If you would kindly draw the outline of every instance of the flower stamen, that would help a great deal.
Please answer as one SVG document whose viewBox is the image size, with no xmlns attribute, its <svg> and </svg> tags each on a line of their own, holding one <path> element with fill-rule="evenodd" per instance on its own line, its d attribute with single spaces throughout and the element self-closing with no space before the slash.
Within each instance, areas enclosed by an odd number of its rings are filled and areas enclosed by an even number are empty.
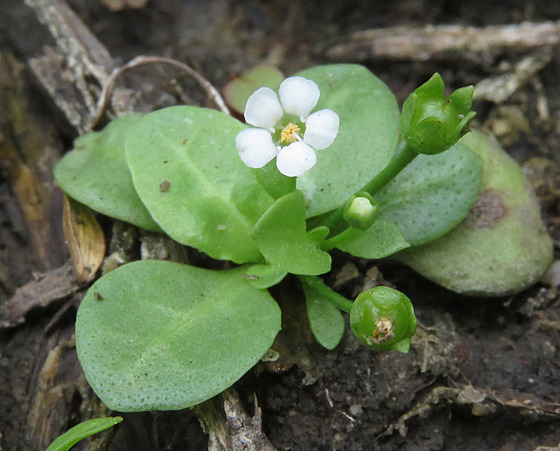
<svg viewBox="0 0 560 451">
<path fill-rule="evenodd" d="M 293 143 L 301 139 L 298 134 L 300 131 L 300 127 L 297 125 L 290 122 L 287 126 L 282 129 L 281 134 L 281 143 Z"/>
<path fill-rule="evenodd" d="M 374 344 L 382 343 L 390 339 L 395 337 L 394 330 L 394 322 L 392 318 L 388 317 L 380 316 L 377 320 L 375 324 L 376 328 L 373 332 L 371 337 L 368 337 L 369 341 Z"/>
<path fill-rule="evenodd" d="M 289 177 L 298 177 L 313 167 L 317 161 L 315 151 L 328 148 L 337 136 L 339 128 L 339 117 L 333 110 L 325 109 L 311 113 L 317 104 L 320 96 L 319 86 L 313 81 L 298 76 L 286 78 L 279 86 L 278 96 L 271 88 L 263 87 L 258 89 L 248 98 L 244 114 L 247 123 L 255 127 L 241 130 L 236 137 L 236 146 L 242 161 L 251 168 L 262 168 L 275 157 L 278 170 L 282 175 Z"/>
</svg>

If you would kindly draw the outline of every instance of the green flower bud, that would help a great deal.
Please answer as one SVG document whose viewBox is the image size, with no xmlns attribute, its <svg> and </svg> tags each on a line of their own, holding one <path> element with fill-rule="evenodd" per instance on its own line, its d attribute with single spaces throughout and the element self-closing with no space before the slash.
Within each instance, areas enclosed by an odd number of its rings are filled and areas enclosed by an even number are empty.
<svg viewBox="0 0 560 451">
<path fill-rule="evenodd" d="M 432 155 L 443 152 L 455 144 L 460 137 L 468 131 L 468 124 L 477 113 L 471 111 L 474 89 L 472 85 L 458 89 L 448 97 L 443 97 L 444 83 L 439 73 L 435 73 L 428 81 L 414 91 L 404 102 L 400 120 L 401 129 L 404 139 L 409 147 L 417 153 Z"/>
<path fill-rule="evenodd" d="M 359 192 L 353 196 L 347 204 L 343 212 L 343 218 L 350 226 L 362 230 L 366 230 L 373 224 L 378 206 L 369 193 L 365 192 Z"/>
<path fill-rule="evenodd" d="M 408 352 L 411 342 L 411 338 L 416 330 L 416 319 L 411 301 L 402 293 L 392 288 L 380 286 L 364 292 L 359 295 L 353 304 L 350 314 L 350 322 L 352 330 L 357 337 L 366 347 L 379 351 L 396 350 L 403 353 Z"/>
</svg>

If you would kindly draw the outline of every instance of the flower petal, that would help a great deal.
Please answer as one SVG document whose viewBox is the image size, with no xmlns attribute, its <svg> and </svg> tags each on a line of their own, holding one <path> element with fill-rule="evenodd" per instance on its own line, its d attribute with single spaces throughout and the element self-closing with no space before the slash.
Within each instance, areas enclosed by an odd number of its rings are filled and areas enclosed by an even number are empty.
<svg viewBox="0 0 560 451">
<path fill-rule="evenodd" d="M 315 165 L 316 161 L 316 156 L 314 150 L 306 144 L 302 142 L 296 142 L 280 149 L 277 158 L 277 166 L 280 172 L 286 176 L 293 177 L 301 175 Z"/>
<path fill-rule="evenodd" d="M 278 154 L 277 147 L 273 144 L 271 133 L 266 130 L 257 128 L 245 129 L 238 133 L 235 139 L 236 144 L 241 160 L 248 166 L 252 168 L 262 168 Z"/>
<path fill-rule="evenodd" d="M 246 122 L 257 127 L 269 130 L 268 129 L 274 128 L 275 124 L 282 118 L 283 114 L 282 107 L 275 92 L 272 89 L 265 87 L 257 89 L 247 100 L 244 115 Z"/>
<path fill-rule="evenodd" d="M 339 129 L 339 115 L 330 109 L 323 109 L 310 115 L 306 123 L 306 128 L 303 139 L 305 143 L 306 143 L 315 149 L 321 150 L 327 148 L 332 144 L 338 133 Z"/>
<path fill-rule="evenodd" d="M 281 84 L 279 88 L 279 96 L 284 112 L 292 114 L 298 115 L 303 122 L 305 122 L 310 113 L 317 104 L 320 94 L 320 90 L 316 83 L 303 77 L 296 76 L 285 79 Z"/>
</svg>

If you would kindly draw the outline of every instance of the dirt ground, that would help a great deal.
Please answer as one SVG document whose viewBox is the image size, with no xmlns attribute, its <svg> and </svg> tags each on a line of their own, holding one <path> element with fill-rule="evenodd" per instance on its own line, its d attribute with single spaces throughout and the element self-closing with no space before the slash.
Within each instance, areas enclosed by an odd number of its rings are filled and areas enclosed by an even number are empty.
<svg viewBox="0 0 560 451">
<path fill-rule="evenodd" d="M 560 447 L 560 299 L 557 285 L 543 282 L 519 294 L 498 298 L 474 298 L 454 294 L 428 281 L 400 264 L 352 259 L 340 253 L 326 281 L 340 293 L 352 298 L 365 287 L 381 283 L 397 287 L 411 298 L 421 325 L 409 354 L 372 352 L 362 348 L 349 332 L 335 350 L 328 352 L 313 341 L 301 311 L 303 300 L 295 280 L 289 279 L 272 292 L 283 307 L 285 324 L 277 349 L 282 349 L 280 361 L 259 364 L 236 385 L 233 396 L 250 416 L 255 415 L 255 402 L 262 410 L 262 430 L 274 448 L 281 450 L 542 450 Z M 192 65 L 217 87 L 255 64 L 265 62 L 276 65 L 286 74 L 318 64 L 349 61 L 364 64 L 390 86 L 401 104 L 409 92 L 438 70 L 450 89 L 487 80 L 494 84 L 477 98 L 474 108 L 478 113 L 475 126 L 492 131 L 506 149 L 531 175 L 558 258 L 560 238 L 560 44 L 560 2 L 515 0 L 495 1 L 404 0 L 385 2 L 351 0 L 324 2 L 205 0 L 129 1 L 129 6 L 117 12 L 124 0 L 68 0 L 68 4 L 105 49 L 113 68 L 139 55 L 167 56 Z M 45 54 L 54 62 L 60 47 L 29 5 L 61 5 L 62 0 L 2 0 L 0 7 L 0 343 L 0 450 L 42 450 L 59 434 L 83 420 L 110 414 L 89 389 L 77 360 L 72 336 L 76 309 L 86 289 L 75 281 L 62 231 L 62 193 L 54 186 L 51 169 L 84 125 L 79 116 L 73 124 L 55 99 L 72 95 L 58 87 L 50 93 L 33 68 L 33 59 Z M 79 444 L 75 449 L 144 450 L 203 450 L 209 443 L 194 411 L 130 413 L 116 429 Z M 123 75 L 123 100 L 144 111 L 182 102 L 204 103 L 204 93 L 174 69 L 148 65 Z M 111 252 L 119 247 L 131 259 L 139 258 L 140 245 L 158 239 L 141 232 L 123 233 L 124 226 L 99 217 Z M 428 29 L 427 25 L 457 25 L 456 31 Z M 373 47 L 364 30 L 379 30 Z M 260 449 L 234 441 L 231 449 Z M 60 74 L 60 87 L 76 84 Z M 85 83 L 92 83 L 93 74 L 84 74 Z M 204 258 L 192 252 L 190 261 Z M 224 420 L 233 436 L 235 428 Z M 259 420 L 251 426 L 260 431 Z"/>
</svg>

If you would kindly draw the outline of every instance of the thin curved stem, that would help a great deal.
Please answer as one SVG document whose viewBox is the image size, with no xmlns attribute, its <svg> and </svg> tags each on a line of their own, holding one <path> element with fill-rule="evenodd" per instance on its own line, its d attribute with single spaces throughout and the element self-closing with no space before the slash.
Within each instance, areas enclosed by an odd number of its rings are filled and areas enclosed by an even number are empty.
<svg viewBox="0 0 560 451">
<path fill-rule="evenodd" d="M 373 196 L 385 186 L 393 179 L 410 163 L 418 156 L 418 153 L 405 146 L 401 152 L 379 173 L 359 191 L 354 194 L 366 191 Z M 320 224 L 332 229 L 338 225 L 342 220 L 344 206 L 333 211 L 324 218 Z M 345 229 L 342 233 L 344 233 L 349 229 Z M 337 237 L 337 234 L 333 239 Z"/>
<path fill-rule="evenodd" d="M 393 179 L 410 163 L 416 158 L 419 154 L 406 145 L 401 152 L 378 174 L 369 182 L 364 187 L 361 191 L 367 192 L 373 196 Z"/>
<path fill-rule="evenodd" d="M 170 58 L 154 56 L 138 56 L 127 63 L 115 69 L 108 78 L 104 84 L 99 98 L 97 104 L 97 112 L 92 121 L 91 127 L 93 128 L 101 118 L 104 111 L 112 96 L 116 81 L 122 74 L 126 71 L 145 64 L 149 64 L 158 63 L 171 65 L 187 73 L 194 78 L 213 100 L 221 111 L 225 114 L 229 115 L 231 114 L 222 97 L 216 88 L 198 72 L 189 66 L 179 61 Z"/>
</svg>

